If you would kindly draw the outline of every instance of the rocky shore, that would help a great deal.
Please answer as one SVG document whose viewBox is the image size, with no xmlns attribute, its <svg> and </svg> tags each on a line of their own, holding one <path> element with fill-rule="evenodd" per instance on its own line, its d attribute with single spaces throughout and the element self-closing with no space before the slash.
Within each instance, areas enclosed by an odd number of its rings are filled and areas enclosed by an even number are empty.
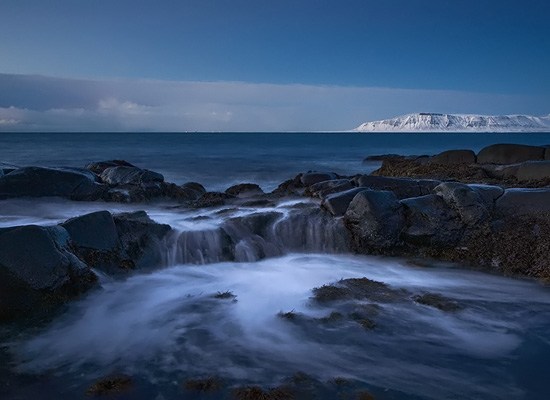
<svg viewBox="0 0 550 400">
<path fill-rule="evenodd" d="M 112 213 L 106 210 L 75 217 L 54 226 L 25 225 L 0 228 L 0 321 L 9 321 L 33 314 L 47 313 L 67 301 L 98 286 L 98 275 L 104 274 L 115 279 L 133 272 L 163 266 L 162 248 L 171 243 L 177 245 L 181 260 L 193 263 L 252 260 L 281 255 L 286 251 L 348 252 L 452 261 L 497 273 L 550 280 L 550 263 L 547 256 L 550 242 L 550 147 L 502 144 L 486 147 L 477 154 L 469 150 L 454 150 L 431 156 L 409 156 L 389 155 L 368 158 L 381 161 L 381 167 L 371 175 L 341 176 L 331 172 L 304 172 L 284 182 L 273 192 L 265 193 L 257 184 L 245 183 L 230 187 L 224 192 L 209 192 L 199 183 L 191 182 L 180 185 L 166 182 L 161 174 L 118 160 L 95 162 L 83 168 L 21 167 L 0 163 L 0 199 L 58 197 L 76 201 L 97 201 L 148 204 L 160 202 L 175 210 L 214 210 L 219 215 L 243 208 L 255 210 L 244 216 L 231 216 L 217 229 L 191 234 L 176 233 L 172 226 L 153 221 L 146 212 Z M 210 218 L 206 214 L 196 216 L 197 221 Z"/>
</svg>

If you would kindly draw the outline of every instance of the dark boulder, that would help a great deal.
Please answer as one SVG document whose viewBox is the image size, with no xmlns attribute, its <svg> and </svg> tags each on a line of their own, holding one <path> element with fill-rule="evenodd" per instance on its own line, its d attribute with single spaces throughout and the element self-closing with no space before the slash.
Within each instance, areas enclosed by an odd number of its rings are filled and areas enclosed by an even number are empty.
<svg viewBox="0 0 550 400">
<path fill-rule="evenodd" d="M 535 181 L 550 180 L 550 161 L 526 161 L 528 162 L 521 163 L 517 169 L 516 175 L 516 179 L 521 182 L 530 181 Z"/>
<path fill-rule="evenodd" d="M 404 205 L 406 220 L 406 226 L 403 235 L 404 240 L 414 245 L 425 246 L 448 247 L 454 246 L 461 237 L 463 226 L 457 213 L 438 195 L 433 194 L 414 198 L 405 199 L 400 202 Z"/>
<path fill-rule="evenodd" d="M 125 167 L 136 167 L 128 162 L 124 160 L 107 160 L 109 161 L 104 161 L 89 163 L 85 168 L 89 170 L 98 175 L 101 175 L 105 169 L 112 167 L 124 166 Z"/>
<path fill-rule="evenodd" d="M 500 216 L 523 215 L 536 215 L 550 212 L 550 189 L 548 188 L 533 189 L 519 188 L 512 188 L 505 190 L 503 195 L 496 200 L 496 205 L 495 212 Z"/>
<path fill-rule="evenodd" d="M 139 269 L 144 268 L 151 268 L 160 265 L 163 260 L 163 250 L 162 241 L 172 229 L 169 225 L 157 223 L 150 218 L 145 211 L 134 212 L 117 214 L 113 216 L 122 248 L 124 258 L 130 260 L 133 264 L 133 268 Z"/>
<path fill-rule="evenodd" d="M 366 189 L 362 187 L 354 188 L 343 192 L 335 193 L 326 197 L 321 203 L 321 207 L 325 209 L 330 212 L 334 216 L 340 216 L 344 215 L 349 205 L 355 196 L 362 191 Z"/>
<path fill-rule="evenodd" d="M 533 160 L 544 160 L 545 148 L 540 146 L 534 146 L 518 144 L 495 144 L 484 148 L 477 154 L 477 162 L 481 164 L 513 164 Z"/>
<path fill-rule="evenodd" d="M 163 196 L 171 199 L 176 200 L 183 202 L 192 202 L 196 200 L 201 197 L 204 192 L 196 190 L 190 186 L 183 185 L 181 186 L 171 183 L 163 183 L 158 186 L 158 191 L 157 196 Z M 156 192 L 154 190 L 151 194 L 151 190 L 149 190 L 150 195 Z"/>
<path fill-rule="evenodd" d="M 295 177 L 287 180 L 283 182 L 275 189 L 270 193 L 277 196 L 299 195 L 303 194 L 303 190 L 304 186 L 301 179 L 303 174 L 299 174 Z"/>
<path fill-rule="evenodd" d="M 46 227 L 31 225 L 0 229 L 0 321 L 20 317 L 22 313 L 38 313 L 46 311 L 59 304 L 93 287 L 97 280 L 96 275 L 69 250 L 69 233 L 62 227 Z"/>
<path fill-rule="evenodd" d="M 477 224 L 486 220 L 489 218 L 489 212 L 481 196 L 477 191 L 465 184 L 454 182 L 443 182 L 434 189 L 434 192 L 443 198 L 450 207 L 457 211 L 464 223 L 468 225 L 472 225 Z"/>
<path fill-rule="evenodd" d="M 74 168 L 56 168 L 34 167 L 25 167 L 13 171 L 6 175 L 0 177 L 0 199 L 19 197 L 38 197 L 55 196 L 67 198 L 74 200 L 96 200 L 100 198 L 105 190 L 104 186 L 97 183 L 95 175 L 87 170 Z"/>
<path fill-rule="evenodd" d="M 206 192 L 199 197 L 193 204 L 194 207 L 198 208 L 211 207 L 215 207 L 220 206 L 226 204 L 232 200 L 236 198 L 236 197 L 226 193 L 218 192 Z"/>
<path fill-rule="evenodd" d="M 329 180 L 338 179 L 338 177 L 335 173 L 315 172 L 309 172 L 301 175 L 300 179 L 301 183 L 304 187 L 307 187 L 317 183 Z"/>
<path fill-rule="evenodd" d="M 403 207 L 393 192 L 385 191 L 363 190 L 354 197 L 345 214 L 344 219 L 346 225 L 351 232 L 356 244 L 362 252 L 394 247 L 399 241 L 400 235 L 405 223 Z"/>
<path fill-rule="evenodd" d="M 119 243 L 117 230 L 111 213 L 107 211 L 98 211 L 92 213 L 70 219 L 61 224 L 69 233 L 71 240 L 76 246 L 81 247 L 107 251 L 116 248 Z"/>
<path fill-rule="evenodd" d="M 102 181 L 112 186 L 129 185 L 140 185 L 163 182 L 165 178 L 160 174 L 149 170 L 128 166 L 107 167 L 100 175 Z"/>
<path fill-rule="evenodd" d="M 462 308 L 457 302 L 442 295 L 437 293 L 423 293 L 425 294 L 413 296 L 413 300 L 417 303 L 439 309 L 439 310 L 447 312 L 455 312 L 461 310 Z"/>
<path fill-rule="evenodd" d="M 430 160 L 431 163 L 448 165 L 461 164 L 472 164 L 476 162 L 476 157 L 475 153 L 471 150 L 448 150 L 431 157 Z"/>
<path fill-rule="evenodd" d="M 305 193 L 313 197 L 318 197 L 322 199 L 331 194 L 351 189 L 354 187 L 353 183 L 348 179 L 334 179 L 336 180 L 323 181 L 310 186 L 306 189 Z"/>
<path fill-rule="evenodd" d="M 183 184 L 182 183 L 181 188 L 185 189 L 189 189 L 201 194 L 206 193 L 206 190 L 202 184 L 195 182 L 187 182 Z"/>
<path fill-rule="evenodd" d="M 367 175 L 361 175 L 354 178 L 357 186 L 377 190 L 391 191 L 400 199 L 415 197 L 426 195 L 431 193 L 434 188 L 442 182 L 437 180 L 425 179 L 418 179 L 402 178 Z"/>
<path fill-rule="evenodd" d="M 478 193 L 481 199 L 489 211 L 493 210 L 496 200 L 504 193 L 504 189 L 499 186 L 483 184 L 469 184 L 468 186 Z"/>
<path fill-rule="evenodd" d="M 263 190 L 261 189 L 259 185 L 251 183 L 245 183 L 241 184 L 234 185 L 228 188 L 224 193 L 241 198 L 251 197 L 264 194 Z"/>
</svg>

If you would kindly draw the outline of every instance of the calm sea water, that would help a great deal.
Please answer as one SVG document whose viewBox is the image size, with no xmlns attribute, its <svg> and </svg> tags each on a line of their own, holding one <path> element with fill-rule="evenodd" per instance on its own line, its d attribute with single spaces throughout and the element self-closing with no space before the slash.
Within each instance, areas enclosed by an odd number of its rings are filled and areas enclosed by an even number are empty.
<svg viewBox="0 0 550 400">
<path fill-rule="evenodd" d="M 487 145 L 497 143 L 517 143 L 541 145 L 550 143 L 550 133 L 526 134 L 370 134 L 348 133 L 121 133 L 73 133 L 7 134 L 0 134 L 0 160 L 18 165 L 71 166 L 83 166 L 88 162 L 109 159 L 124 159 L 142 167 L 162 172 L 168 181 L 179 183 L 197 181 L 204 184 L 210 190 L 221 190 L 235 183 L 250 182 L 258 183 L 266 190 L 271 190 L 281 182 L 301 172 L 309 170 L 328 170 L 343 174 L 366 173 L 377 167 L 378 163 L 364 165 L 360 162 L 368 155 L 392 153 L 405 154 L 434 154 L 447 149 L 465 148 L 477 151 Z"/>
</svg>

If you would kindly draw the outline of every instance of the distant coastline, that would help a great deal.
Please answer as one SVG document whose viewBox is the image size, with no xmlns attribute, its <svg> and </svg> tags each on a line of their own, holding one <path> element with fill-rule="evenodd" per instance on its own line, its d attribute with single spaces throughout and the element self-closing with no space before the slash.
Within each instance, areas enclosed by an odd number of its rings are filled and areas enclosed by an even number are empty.
<svg viewBox="0 0 550 400">
<path fill-rule="evenodd" d="M 381 133 L 385 132 L 400 133 L 470 133 L 537 133 L 550 131 L 550 115 L 541 117 L 526 115 L 487 115 L 463 114 L 418 113 L 414 113 L 383 120 L 366 122 L 357 127 L 352 131 L 359 132 L 366 132 Z"/>
</svg>

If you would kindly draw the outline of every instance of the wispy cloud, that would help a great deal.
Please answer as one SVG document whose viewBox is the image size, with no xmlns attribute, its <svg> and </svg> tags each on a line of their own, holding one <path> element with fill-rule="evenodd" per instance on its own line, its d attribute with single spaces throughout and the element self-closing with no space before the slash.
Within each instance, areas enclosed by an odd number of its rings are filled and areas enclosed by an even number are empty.
<svg viewBox="0 0 550 400">
<path fill-rule="evenodd" d="M 287 131 L 344 130 L 351 129 L 367 120 L 384 118 L 405 113 L 420 111 L 499 114 L 520 113 L 546 114 L 549 110 L 542 108 L 549 100 L 529 96 L 505 95 L 444 91 L 289 84 L 285 85 L 236 82 L 198 82 L 135 80 L 82 80 L 23 75 L 0 74 L 0 131 Z"/>
</svg>

